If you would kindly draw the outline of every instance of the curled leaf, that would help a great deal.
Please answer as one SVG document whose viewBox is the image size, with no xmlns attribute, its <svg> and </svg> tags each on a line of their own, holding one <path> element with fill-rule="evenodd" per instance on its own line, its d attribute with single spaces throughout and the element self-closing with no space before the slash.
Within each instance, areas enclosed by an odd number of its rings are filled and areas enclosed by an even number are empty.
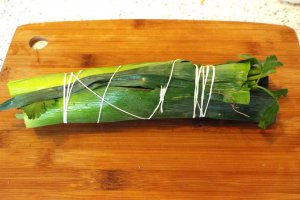
<svg viewBox="0 0 300 200">
<path fill-rule="evenodd" d="M 39 117 L 44 113 L 48 110 L 46 109 L 53 107 L 53 106 L 56 102 L 55 98 L 50 100 L 38 102 L 33 103 L 26 106 L 22 107 L 22 109 L 26 114 L 29 119 L 35 119 Z"/>
</svg>

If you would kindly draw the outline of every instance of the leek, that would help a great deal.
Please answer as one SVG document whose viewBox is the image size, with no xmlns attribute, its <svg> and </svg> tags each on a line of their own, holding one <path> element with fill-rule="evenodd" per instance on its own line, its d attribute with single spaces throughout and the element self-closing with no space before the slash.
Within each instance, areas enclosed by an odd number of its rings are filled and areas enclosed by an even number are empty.
<svg viewBox="0 0 300 200">
<path fill-rule="evenodd" d="M 259 127 L 266 128 L 275 122 L 279 108 L 278 97 L 287 94 L 287 90 L 270 91 L 266 84 L 261 83 L 268 75 L 275 72 L 275 68 L 282 65 L 275 56 L 270 56 L 262 61 L 248 55 L 241 55 L 242 60 L 215 65 L 216 73 L 210 102 L 205 117 L 215 119 L 236 120 L 257 123 Z M 151 62 L 123 65 L 116 74 L 109 86 L 105 97 L 106 101 L 135 115 L 147 118 L 158 104 L 161 87 L 168 82 L 173 61 L 165 62 Z M 0 105 L 0 111 L 15 108 L 23 110 L 23 115 L 17 117 L 23 119 L 27 128 L 32 128 L 63 123 L 63 102 L 64 74 L 50 74 L 8 82 L 8 88 L 12 98 Z M 152 119 L 181 118 L 193 118 L 195 78 L 195 67 L 192 62 L 184 60 L 177 60 L 170 84 L 165 96 L 163 112 L 158 111 L 153 115 Z M 96 123 L 99 116 L 99 109 L 101 102 L 97 96 L 89 91 L 80 82 L 73 80 L 74 84 L 68 105 L 68 123 Z M 78 79 L 99 96 L 103 96 L 106 87 L 117 66 L 83 70 Z M 121 111 L 104 102 L 102 109 L 101 122 L 112 122 L 138 119 Z M 204 93 L 204 101 L 207 102 L 209 95 L 208 89 Z M 208 76 L 208 85 L 212 84 L 212 77 Z"/>
</svg>

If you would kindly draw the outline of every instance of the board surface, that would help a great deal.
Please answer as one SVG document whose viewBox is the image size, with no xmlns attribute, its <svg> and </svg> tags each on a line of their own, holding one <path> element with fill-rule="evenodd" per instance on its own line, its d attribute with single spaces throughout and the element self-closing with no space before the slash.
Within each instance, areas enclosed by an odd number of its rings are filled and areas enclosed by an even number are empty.
<svg viewBox="0 0 300 200">
<path fill-rule="evenodd" d="M 282 199 L 300 199 L 300 107 L 298 106 L 300 98 L 300 49 L 295 32 L 288 27 L 263 24 L 230 22 L 157 20 L 110 20 L 106 21 L 90 21 L 32 24 L 19 27 L 16 31 L 0 76 L 0 102 L 9 97 L 6 85 L 7 81 L 49 73 L 66 72 L 92 67 L 110 66 L 136 62 L 172 60 L 177 58 L 188 59 L 195 63 L 212 64 L 236 59 L 238 54 L 248 53 L 261 58 L 275 53 L 285 66 L 279 69 L 277 73 L 271 76 L 271 87 L 276 88 L 289 88 L 288 97 L 280 100 L 281 108 L 276 124 L 264 132 L 252 124 L 206 120 L 172 120 L 124 122 L 108 124 L 62 125 L 33 129 L 25 129 L 23 121 L 15 119 L 16 110 L 0 112 L 0 199 L 153 199 Z M 50 44 L 37 52 L 28 45 L 30 39 L 35 36 L 41 36 L 47 39 Z"/>
</svg>

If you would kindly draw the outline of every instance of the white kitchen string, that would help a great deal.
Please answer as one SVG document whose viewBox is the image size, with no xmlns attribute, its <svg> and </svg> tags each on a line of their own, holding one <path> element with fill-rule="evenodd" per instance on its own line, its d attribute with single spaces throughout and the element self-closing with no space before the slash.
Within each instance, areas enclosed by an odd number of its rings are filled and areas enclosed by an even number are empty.
<svg viewBox="0 0 300 200">
<path fill-rule="evenodd" d="M 71 82 L 74 76 L 75 78 L 75 76 L 72 71 L 71 73 L 68 81 L 67 90 L 66 88 L 66 84 L 67 74 L 66 72 L 64 78 L 63 95 L 63 123 L 67 123 L 68 107 L 69 99 L 70 99 L 73 87 L 76 81 L 75 79 L 71 85 Z M 76 77 L 78 77 L 82 71 L 81 69 L 77 74 Z"/>
<path fill-rule="evenodd" d="M 117 72 L 121 67 L 121 64 L 115 71 L 111 77 L 106 87 L 102 97 L 99 111 L 97 123 L 101 122 L 100 121 L 102 110 L 103 105 L 106 94 L 109 87 L 113 78 Z"/>
<path fill-rule="evenodd" d="M 195 68 L 195 83 L 194 102 L 194 107 L 193 118 L 197 117 L 196 116 L 196 109 L 198 105 L 198 107 L 200 112 L 199 117 L 205 117 L 212 94 L 212 90 L 215 78 L 215 66 L 211 65 L 204 66 L 202 65 L 199 70 L 198 64 L 197 66 L 195 63 L 196 70 Z M 208 99 L 205 108 L 203 107 L 204 105 L 204 101 L 205 91 L 209 74 L 210 68 L 212 68 L 212 74 L 211 78 L 210 89 Z M 199 84 L 201 75 L 202 73 L 202 88 L 201 99 L 200 106 L 198 101 L 199 89 Z"/>
<path fill-rule="evenodd" d="M 172 66 L 169 78 L 167 83 L 166 86 L 162 86 L 161 84 L 160 97 L 158 104 L 152 113 L 147 119 L 151 119 L 156 112 L 159 108 L 160 106 L 160 110 L 162 114 L 163 112 L 163 106 L 165 95 L 166 93 L 172 78 L 175 65 L 175 63 L 180 59 L 176 59 L 175 61 L 174 59 Z"/>
<path fill-rule="evenodd" d="M 63 122 L 67 124 L 68 110 L 68 105 L 74 84 L 77 80 L 81 84 L 88 90 L 96 96 L 101 100 L 98 117 L 97 123 L 100 123 L 102 108 L 104 102 L 118 110 L 131 116 L 136 118 L 145 120 L 147 119 L 151 119 L 160 107 L 160 112 L 163 113 L 163 106 L 165 98 L 166 93 L 172 78 L 175 66 L 175 64 L 179 59 L 173 60 L 173 62 L 169 78 L 167 83 L 165 86 L 161 85 L 160 96 L 159 101 L 157 105 L 149 117 L 142 117 L 131 113 L 125 110 L 120 108 L 105 100 L 105 96 L 110 85 L 115 75 L 121 67 L 120 65 L 115 71 L 111 77 L 108 83 L 102 96 L 99 95 L 92 90 L 80 80 L 78 76 L 80 75 L 81 71 L 78 72 L 77 75 L 71 74 L 67 84 L 67 72 L 64 76 L 63 93 Z M 200 111 L 199 117 L 205 117 L 206 113 L 211 97 L 214 82 L 215 78 L 215 66 L 212 65 L 202 66 L 199 69 L 198 65 L 195 65 L 195 78 L 194 101 L 194 105 L 193 118 L 197 117 L 196 116 L 197 105 Z M 211 66 L 212 71 L 209 95 L 205 108 L 204 107 L 204 102 L 205 90 L 209 74 L 210 68 Z M 199 83 L 202 74 L 202 85 L 201 100 L 200 105 L 198 101 L 199 91 Z M 72 82 L 74 76 L 74 80 L 72 84 Z"/>
</svg>

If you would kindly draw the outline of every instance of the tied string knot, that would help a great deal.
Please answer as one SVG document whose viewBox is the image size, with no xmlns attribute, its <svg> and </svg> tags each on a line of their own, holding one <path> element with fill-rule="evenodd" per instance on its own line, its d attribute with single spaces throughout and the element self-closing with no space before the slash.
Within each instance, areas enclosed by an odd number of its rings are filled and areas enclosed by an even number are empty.
<svg viewBox="0 0 300 200">
<path fill-rule="evenodd" d="M 175 59 L 172 64 L 171 70 L 167 84 L 164 86 L 161 85 L 159 97 L 159 101 L 157 105 L 149 117 L 144 117 L 136 115 L 113 104 L 106 100 L 105 97 L 111 83 L 115 75 L 119 70 L 122 66 L 118 66 L 110 78 L 104 91 L 101 96 L 91 89 L 79 79 L 79 75 L 80 75 L 82 71 L 80 71 L 75 75 L 72 71 L 68 80 L 67 79 L 68 74 L 66 72 L 64 76 L 63 89 L 63 123 L 68 123 L 68 105 L 72 92 L 73 87 L 76 81 L 77 81 L 89 91 L 99 98 L 100 105 L 99 108 L 97 123 L 100 123 L 103 104 L 105 103 L 114 108 L 122 112 L 131 116 L 131 117 L 144 120 L 151 119 L 159 108 L 161 113 L 163 113 L 163 108 L 166 94 L 173 75 L 175 64 L 180 59 Z M 215 78 L 215 66 L 211 65 L 203 66 L 202 64 L 200 68 L 195 63 L 195 77 L 194 100 L 194 105 L 193 118 L 197 117 L 197 107 L 199 110 L 199 117 L 205 117 L 206 113 L 211 97 L 214 82 Z M 206 105 L 204 107 L 204 102 L 205 90 L 208 79 L 210 68 L 212 68 L 212 73 L 211 77 L 209 94 Z M 200 80 L 202 76 L 201 99 L 199 104 L 198 100 Z"/>
</svg>

